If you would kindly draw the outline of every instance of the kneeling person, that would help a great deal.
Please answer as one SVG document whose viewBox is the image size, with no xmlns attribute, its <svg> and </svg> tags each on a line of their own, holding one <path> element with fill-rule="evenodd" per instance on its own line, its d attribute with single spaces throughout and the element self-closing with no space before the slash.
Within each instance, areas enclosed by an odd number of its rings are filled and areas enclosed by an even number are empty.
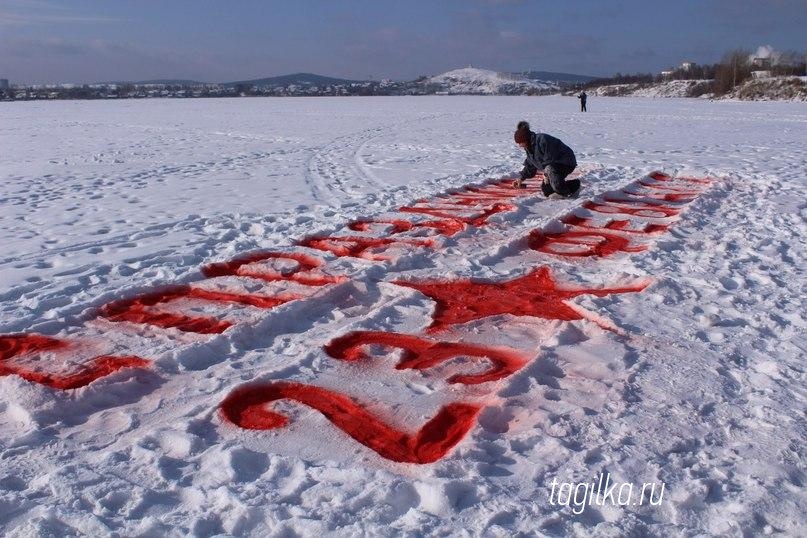
<svg viewBox="0 0 807 538">
<path fill-rule="evenodd" d="M 555 193 L 565 197 L 572 196 L 579 191 L 581 184 L 578 179 L 566 180 L 567 176 L 576 168 L 577 162 L 573 151 L 560 140 L 544 133 L 531 132 L 529 124 L 525 121 L 520 121 L 517 126 L 514 136 L 515 143 L 525 149 L 526 157 L 523 169 L 520 174 L 520 179 L 515 181 L 514 185 L 518 187 L 525 187 L 525 180 L 534 176 L 538 170 L 543 170 L 545 177 L 541 187 L 545 197 Z"/>
</svg>

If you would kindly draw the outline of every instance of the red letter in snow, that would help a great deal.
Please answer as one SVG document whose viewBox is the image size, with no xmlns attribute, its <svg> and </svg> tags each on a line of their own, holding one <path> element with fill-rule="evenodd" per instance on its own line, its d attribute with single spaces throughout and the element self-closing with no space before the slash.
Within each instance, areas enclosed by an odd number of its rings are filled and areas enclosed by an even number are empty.
<svg viewBox="0 0 807 538">
<path fill-rule="evenodd" d="M 444 207 L 432 205 L 424 206 L 405 206 L 398 209 L 402 212 L 424 214 L 445 219 L 454 219 L 469 225 L 480 227 L 486 225 L 489 217 L 497 213 L 515 210 L 515 205 L 504 203 L 497 203 L 485 208 L 480 213 L 474 216 L 465 216 L 461 213 L 466 213 L 468 209 L 461 207 Z"/>
<path fill-rule="evenodd" d="M 353 236 L 348 237 L 330 236 L 315 236 L 299 241 L 298 245 L 332 253 L 339 257 L 351 257 L 362 258 L 375 261 L 384 261 L 389 260 L 390 256 L 372 252 L 374 250 L 385 250 L 391 247 L 407 246 L 412 247 L 433 247 L 434 243 L 431 239 L 399 239 Z"/>
<path fill-rule="evenodd" d="M 372 224 L 383 224 L 393 226 L 388 234 L 392 235 L 409 231 L 414 228 L 431 228 L 435 229 L 437 234 L 447 236 L 451 236 L 465 229 L 466 225 L 462 222 L 453 218 L 451 219 L 429 220 L 416 223 L 404 219 L 372 220 L 373 219 L 355 221 L 349 224 L 348 228 L 354 231 L 367 232 Z"/>
<path fill-rule="evenodd" d="M 479 358 L 487 359 L 492 366 L 485 372 L 471 375 L 455 375 L 449 378 L 447 382 L 471 385 L 501 379 L 510 375 L 522 367 L 528 359 L 513 349 L 505 348 L 497 348 L 453 342 L 441 342 L 414 335 L 368 331 L 355 331 L 334 339 L 325 348 L 326 353 L 335 359 L 354 362 L 369 358 L 361 348 L 374 344 L 406 350 L 395 369 L 411 369 L 424 370 L 456 357 Z"/>
<path fill-rule="evenodd" d="M 647 224 L 641 229 L 627 227 L 632 222 L 628 220 L 609 220 L 605 225 L 599 226 L 594 224 L 592 219 L 580 217 L 571 213 L 561 217 L 561 222 L 568 225 L 588 229 L 608 231 L 617 231 L 623 233 L 640 234 L 647 235 L 663 233 L 669 229 L 669 225 L 657 224 Z"/>
<path fill-rule="evenodd" d="M 679 182 L 701 184 L 710 184 L 711 180 L 704 178 L 680 177 L 673 177 L 668 175 L 661 172 L 653 172 L 649 174 L 650 178 L 657 181 L 670 182 Z"/>
<path fill-rule="evenodd" d="M 276 400 L 290 399 L 317 410 L 342 431 L 385 458 L 398 462 L 423 464 L 437 461 L 446 455 L 468 432 L 473 426 L 481 407 L 462 403 L 452 403 L 441 408 L 438 413 L 414 434 L 402 432 L 365 410 L 363 406 L 347 396 L 327 389 L 297 383 L 277 381 L 258 385 L 249 385 L 236 389 L 220 404 L 223 418 L 245 429 L 262 430 L 281 428 L 288 424 L 288 419 L 282 415 L 267 409 L 266 405 Z"/>
<path fill-rule="evenodd" d="M 269 309 L 303 297 L 295 294 L 286 294 L 275 296 L 247 295 L 207 290 L 184 285 L 180 285 L 137 296 L 108 303 L 101 308 L 100 315 L 113 322 L 127 322 L 150 325 L 162 328 L 175 328 L 181 331 L 202 334 L 216 334 L 224 332 L 233 323 L 203 316 L 187 316 L 183 314 L 161 311 L 155 307 L 181 299 L 192 299 L 210 302 L 233 303 Z"/>
<path fill-rule="evenodd" d="M 646 250 L 647 246 L 632 246 L 628 238 L 616 234 L 596 230 L 584 231 L 568 230 L 556 233 L 546 233 L 539 230 L 533 230 L 528 237 L 528 245 L 530 249 L 549 254 L 567 257 L 606 257 L 618 252 L 634 253 Z M 582 249 L 566 250 L 556 248 L 565 245 L 570 245 L 574 247 L 582 247 Z"/>
<path fill-rule="evenodd" d="M 16 375 L 28 381 L 61 390 L 73 389 L 85 386 L 94 381 L 121 369 L 145 367 L 150 363 L 146 360 L 135 356 L 115 356 L 105 355 L 93 357 L 78 373 L 70 375 L 49 374 L 16 364 L 11 359 L 43 352 L 55 352 L 60 353 L 69 349 L 70 344 L 66 341 L 36 334 L 19 334 L 17 335 L 0 335 L 0 376 L 11 375 Z"/>
<path fill-rule="evenodd" d="M 342 282 L 347 278 L 320 274 L 313 274 L 313 270 L 324 265 L 324 261 L 316 257 L 303 253 L 257 252 L 236 258 L 230 261 L 210 264 L 202 268 L 203 274 L 208 278 L 228 276 L 238 276 L 258 279 L 270 282 L 287 280 L 310 286 L 322 286 L 333 283 Z M 269 269 L 250 268 L 248 265 L 270 259 L 281 260 L 290 260 L 298 263 L 296 268 L 286 271 L 280 271 Z"/>
<path fill-rule="evenodd" d="M 610 203 L 606 204 L 589 201 L 583 202 L 582 207 L 589 210 L 609 214 L 624 214 L 649 218 L 665 218 L 675 216 L 680 213 L 680 209 L 659 205 L 653 205 L 631 200 L 626 200 L 608 199 Z M 630 206 L 618 205 L 616 204 L 630 204 Z"/>
<path fill-rule="evenodd" d="M 566 300 L 582 295 L 594 295 L 600 297 L 616 293 L 626 293 L 642 291 L 649 283 L 615 288 L 576 288 L 559 285 L 553 278 L 548 267 L 540 267 L 523 276 L 505 281 L 491 282 L 462 279 L 450 281 L 426 282 L 395 281 L 394 284 L 416 289 L 436 302 L 435 310 L 429 332 L 437 332 L 449 326 L 497 315 L 508 314 L 515 316 L 533 316 L 539 318 L 570 321 L 584 319 L 579 310 L 567 305 Z"/>
</svg>

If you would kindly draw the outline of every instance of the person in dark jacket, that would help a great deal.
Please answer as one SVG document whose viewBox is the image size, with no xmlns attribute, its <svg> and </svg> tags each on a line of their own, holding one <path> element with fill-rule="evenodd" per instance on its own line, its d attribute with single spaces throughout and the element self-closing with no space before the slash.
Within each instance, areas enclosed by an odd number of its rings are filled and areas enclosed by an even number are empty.
<svg viewBox="0 0 807 538">
<path fill-rule="evenodd" d="M 578 95 L 578 99 L 580 99 L 581 108 L 581 112 L 583 112 L 587 111 L 586 107 L 587 95 L 584 91 Z"/>
<path fill-rule="evenodd" d="M 526 179 L 534 177 L 539 170 L 543 171 L 545 176 L 542 185 L 542 191 L 547 197 L 554 193 L 566 197 L 575 195 L 579 191 L 581 184 L 578 179 L 566 180 L 567 176 L 576 168 L 577 162 L 573 151 L 560 140 L 544 133 L 536 133 L 531 131 L 528 122 L 522 120 L 517 126 L 514 136 L 515 143 L 525 149 L 526 159 L 519 180 L 514 181 L 514 186 L 524 188 Z"/>
</svg>

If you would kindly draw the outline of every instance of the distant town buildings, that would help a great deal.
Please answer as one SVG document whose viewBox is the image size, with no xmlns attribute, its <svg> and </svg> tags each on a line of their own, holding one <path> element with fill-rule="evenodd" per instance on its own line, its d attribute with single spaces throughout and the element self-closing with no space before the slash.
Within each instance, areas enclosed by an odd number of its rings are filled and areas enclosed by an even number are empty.
<svg viewBox="0 0 807 538">
<path fill-rule="evenodd" d="M 772 64 L 770 57 L 756 57 L 751 60 L 751 65 L 754 70 L 769 70 Z"/>
<path fill-rule="evenodd" d="M 771 76 L 771 67 L 772 63 L 770 57 L 755 57 L 751 59 L 751 76 L 755 79 L 759 79 L 766 78 Z"/>
<path fill-rule="evenodd" d="M 0 78 L 0 90 L 6 90 L 10 89 L 10 87 L 9 80 L 4 78 Z"/>
<path fill-rule="evenodd" d="M 258 81 L 218 84 L 183 81 L 163 81 L 132 83 L 72 84 L 42 85 L 16 85 L 11 92 L 4 92 L 3 100 L 105 99 L 179 98 L 261 96 L 273 97 L 296 96 L 378 96 L 401 95 L 432 95 L 444 93 L 487 94 L 496 93 L 517 95 L 548 94 L 557 91 L 559 85 L 546 83 L 544 88 L 530 88 L 531 93 L 525 93 L 523 88 L 517 85 L 491 90 L 483 85 L 469 86 L 451 80 L 434 82 L 430 77 L 423 77 L 413 81 L 396 81 L 386 78 L 379 81 L 356 81 L 332 79 L 307 81 L 288 77 L 277 77 L 284 80 L 266 82 Z"/>
<path fill-rule="evenodd" d="M 687 61 L 683 61 L 678 68 L 673 68 L 661 71 L 660 74 L 663 79 L 669 79 L 676 75 L 676 72 L 691 73 L 697 65 L 695 62 Z"/>
</svg>

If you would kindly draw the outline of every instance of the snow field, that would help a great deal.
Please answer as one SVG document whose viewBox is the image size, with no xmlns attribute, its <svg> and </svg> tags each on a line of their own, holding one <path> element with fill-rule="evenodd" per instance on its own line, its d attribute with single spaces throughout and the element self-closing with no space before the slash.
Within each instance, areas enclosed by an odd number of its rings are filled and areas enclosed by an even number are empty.
<svg viewBox="0 0 807 538">
<path fill-rule="evenodd" d="M 10 464 L 0 482 L 5 528 L 17 533 L 231 534 L 442 532 L 481 534 L 599 532 L 735 532 L 739 529 L 798 533 L 803 496 L 798 475 L 803 391 L 798 391 L 804 338 L 799 290 L 804 224 L 803 201 L 803 113 L 787 108 L 746 108 L 743 117 L 695 104 L 673 104 L 656 109 L 615 100 L 614 109 L 580 121 L 592 127 L 574 146 L 584 156 L 584 199 L 546 200 L 531 193 L 510 202 L 516 207 L 489 217 L 490 224 L 441 238 L 427 229 L 404 234 L 439 239 L 439 248 L 402 248 L 391 262 L 357 259 L 308 250 L 326 260 L 323 273 L 350 276 L 350 281 L 319 287 L 221 277 L 201 281 L 200 267 L 262 248 L 287 251 L 296 239 L 311 235 L 390 235 L 390 226 L 350 231 L 350 220 L 400 215 L 393 209 L 452 186 L 501 177 L 514 154 L 505 142 L 485 152 L 456 142 L 425 153 L 455 174 L 413 187 L 375 187 L 363 168 L 388 185 L 407 185 L 400 172 L 437 175 L 411 156 L 425 151 L 382 143 L 389 134 L 384 113 L 373 119 L 385 127 L 308 152 L 338 164 L 355 147 L 363 167 L 337 169 L 338 182 L 308 166 L 307 194 L 288 187 L 284 197 L 303 208 L 267 216 L 204 214 L 191 226 L 168 224 L 150 236 L 137 235 L 138 215 L 119 199 L 111 204 L 124 221 L 110 225 L 114 248 L 135 236 L 132 256 L 114 264 L 124 247 L 98 253 L 125 272 L 116 273 L 93 260 L 93 240 L 56 247 L 29 237 L 1 265 L 8 284 L 3 306 L 4 332 L 36 332 L 91 340 L 85 356 L 123 352 L 154 359 L 150 369 L 118 372 L 78 389 L 58 392 L 11 375 L 2 378 L 2 458 Z M 347 436 L 314 410 L 280 401 L 270 407 L 292 418 L 287 428 L 259 432 L 241 429 L 222 421 L 216 407 L 239 384 L 290 379 L 348 393 L 397 426 L 413 432 L 442 405 L 460 398 L 485 403 L 476 424 L 446 457 L 428 465 L 394 464 Z M 513 280 L 539 264 L 549 266 L 556 280 L 582 287 L 626 286 L 653 277 L 654 284 L 641 293 L 575 297 L 572 304 L 593 314 L 592 321 L 496 316 L 429 333 L 436 304 L 417 290 L 389 283 L 471 278 L 485 282 Z M 526 249 L 530 230 L 562 234 L 569 216 L 594 219 L 574 224 L 605 226 L 610 215 L 582 206 L 588 198 L 608 206 L 621 189 L 649 194 L 654 190 L 631 182 L 654 167 L 677 175 L 726 177 L 696 198 L 680 216 L 626 215 L 631 225 L 677 223 L 664 233 L 615 232 L 648 250 L 579 259 Z M 485 363 L 449 362 L 427 371 L 393 369 L 401 356 L 374 347 L 369 362 L 346 363 L 321 352 L 332 337 L 358 330 L 406 333 L 518 349 L 534 358 L 521 370 L 504 379 L 473 386 L 447 383 L 452 374 L 478 373 Z M 312 296 L 270 309 L 173 303 L 170 310 L 233 318 L 238 322 L 221 334 L 205 335 L 95 318 L 100 306 L 168 284 L 215 283 L 225 290 L 238 283 L 244 293 L 313 292 Z M 591 507 L 578 516 L 547 501 L 551 478 L 589 480 L 604 469 L 632 482 L 665 481 L 670 495 L 660 508 Z M 560 100 L 434 100 L 438 108 L 459 106 L 444 132 L 462 133 L 461 124 L 509 114 L 520 120 L 525 105 L 537 104 L 550 122 Z M 426 117 L 441 123 L 424 110 L 401 122 L 395 137 L 429 139 Z M 770 140 L 783 139 L 776 151 L 742 128 L 751 123 Z M 216 191 L 202 188 L 197 206 L 215 207 Z M 38 200 L 20 195 L 17 207 L 43 213 Z M 186 209 L 169 203 L 155 225 Z M 694 127 L 685 132 L 676 118 L 683 110 Z M 261 269 L 290 271 L 293 265 L 272 263 Z M 646 140 L 629 144 L 638 123 Z M 86 213 L 72 227 L 76 232 L 92 220 Z M 513 121 L 499 128 L 508 143 Z M 616 137 L 614 149 L 593 142 Z M 144 206 L 168 202 L 150 194 Z M 398 151 L 400 164 L 380 164 Z"/>
</svg>

